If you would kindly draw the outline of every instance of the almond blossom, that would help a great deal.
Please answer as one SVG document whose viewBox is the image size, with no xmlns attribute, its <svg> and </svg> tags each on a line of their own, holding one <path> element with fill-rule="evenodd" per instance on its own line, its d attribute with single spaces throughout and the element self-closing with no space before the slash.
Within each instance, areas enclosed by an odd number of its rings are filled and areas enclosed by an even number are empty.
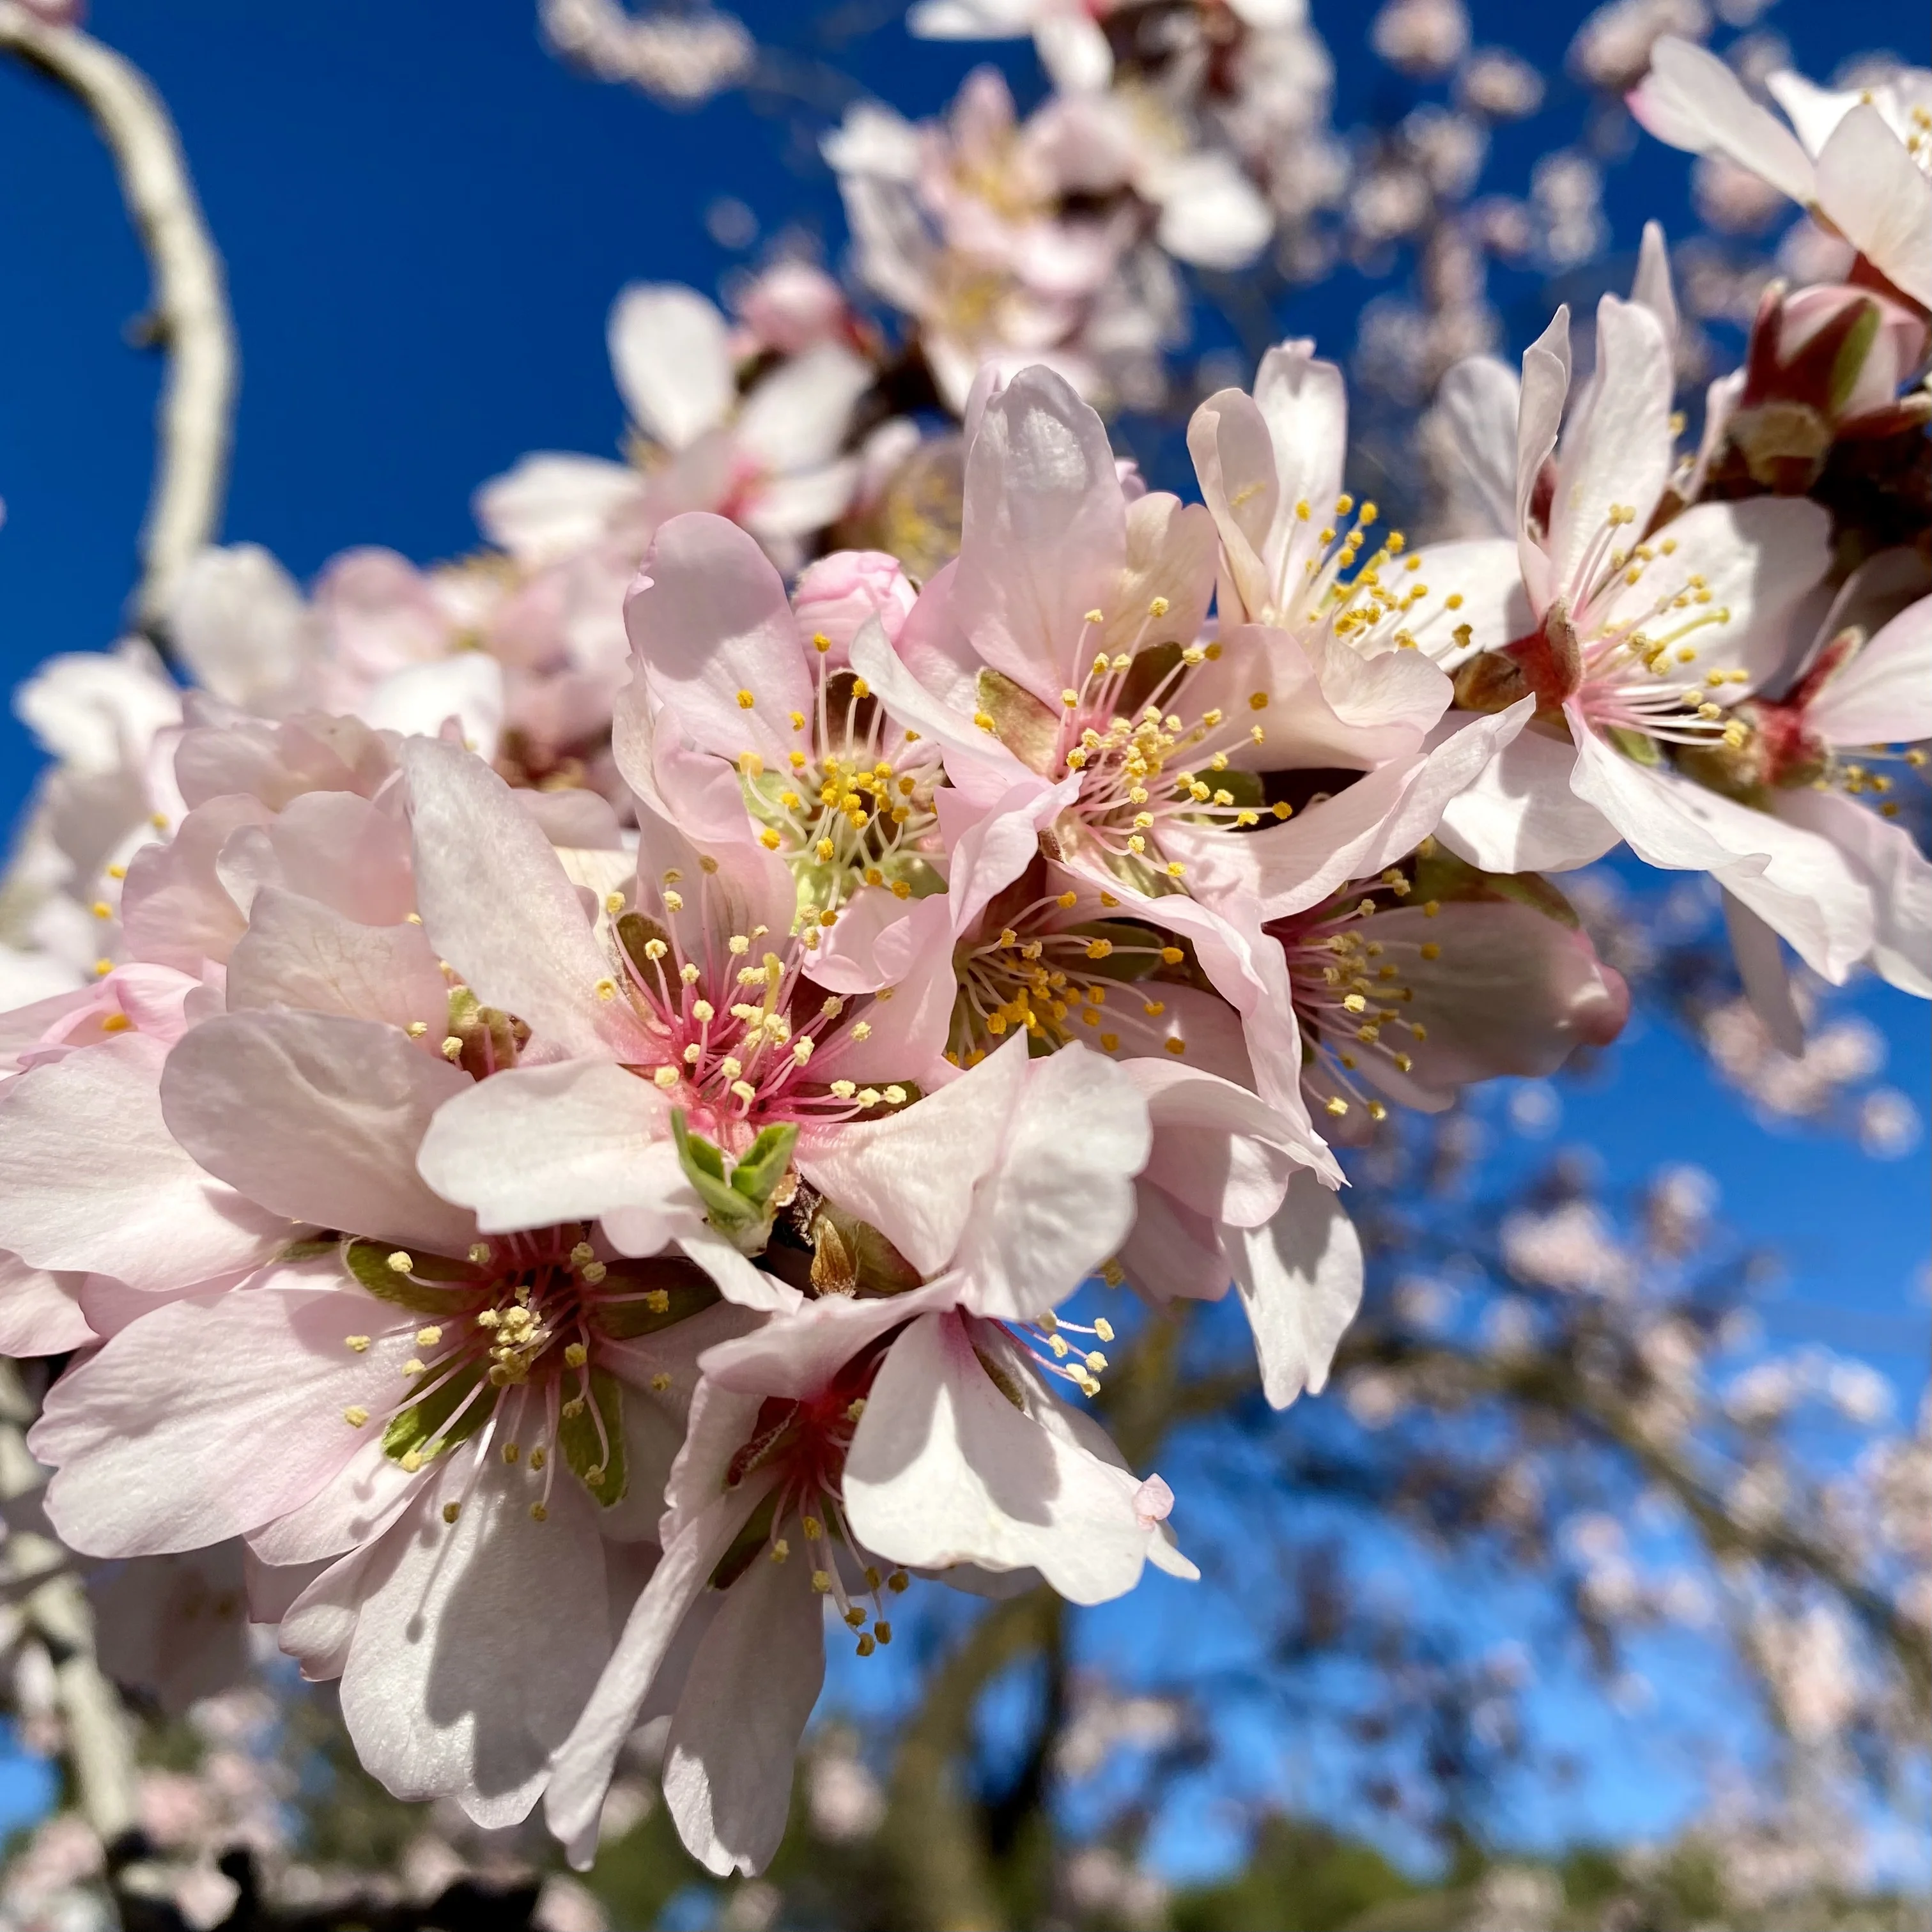
<svg viewBox="0 0 1932 1932">
<path fill-rule="evenodd" d="M 1458 854 L 1493 872 L 1566 868 L 1600 856 L 1622 838 L 1649 864 L 1711 872 L 1828 977 L 1840 980 L 1870 945 L 1870 919 L 1845 868 L 1826 842 L 1709 793 L 1670 767 L 1672 754 L 1742 742 L 1745 728 L 1732 709 L 1777 670 L 1785 625 L 1826 569 L 1828 520 L 1814 504 L 1778 499 L 1704 503 L 1660 518 L 1672 470 L 1669 334 L 1651 304 L 1606 296 L 1598 309 L 1598 368 L 1586 408 L 1557 436 L 1570 380 L 1566 310 L 1524 357 L 1516 484 L 1517 542 L 1474 540 L 1458 548 L 1477 609 L 1502 614 L 1454 650 L 1459 702 L 1478 709 L 1536 700 L 1536 721 L 1443 812 L 1440 836 Z"/>
<path fill-rule="evenodd" d="M 1734 72 L 1716 56 L 1686 40 L 1666 34 L 1651 47 L 1649 73 L 1628 98 L 1632 112 L 1649 132 L 1680 149 L 1725 155 L 1811 211 L 1842 235 L 1897 291 L 1922 308 L 1932 308 L 1932 74 L 1905 68 L 1877 86 L 1840 92 L 1820 88 L 1789 70 L 1772 75 L 1768 86 L 1790 121 L 1789 126 L 1750 97 Z"/>
<path fill-rule="evenodd" d="M 965 524 L 958 562 L 927 586 L 894 651 L 860 636 L 853 660 L 888 710 L 943 748 L 948 779 L 973 803 L 1036 813 L 1041 849 L 1097 907 L 1167 928 L 1192 944 L 1214 989 L 1243 1015 L 1258 1090 L 1278 1106 L 1294 1094 L 1299 1068 L 1291 1009 L 1277 994 L 1281 956 L 1259 933 L 1259 922 L 1316 904 L 1348 879 L 1399 858 L 1432 828 L 1444 800 L 1474 778 L 1526 712 L 1483 720 L 1428 751 L 1424 742 L 1449 700 L 1448 682 L 1419 656 L 1364 660 L 1344 646 L 1313 657 L 1292 632 L 1244 624 L 1199 642 L 1216 566 L 1214 524 L 1208 512 L 1157 492 L 1126 500 L 1098 418 L 1048 370 L 1030 370 L 986 404 L 968 458 Z M 1298 769 L 1366 770 L 1339 793 L 1297 780 Z"/>
<path fill-rule="evenodd" d="M 658 522 L 686 510 L 715 510 L 743 524 L 773 555 L 795 566 L 805 537 L 834 523 L 846 508 L 859 476 L 856 460 L 842 454 L 854 404 L 873 382 L 871 365 L 846 342 L 827 335 L 779 363 L 740 397 L 729 322 L 716 306 L 694 291 L 674 284 L 633 284 L 617 298 L 608 329 L 613 369 L 635 430 L 635 464 L 556 453 L 533 454 L 477 493 L 476 513 L 484 533 L 522 564 L 537 566 L 613 542 L 635 560 Z"/>
<path fill-rule="evenodd" d="M 851 998 L 821 989 L 812 978 L 821 925 L 796 926 L 795 887 L 784 863 L 755 842 L 704 850 L 645 814 L 638 866 L 608 868 L 595 922 L 557 859 L 504 784 L 470 753 L 421 740 L 406 748 L 424 928 L 476 996 L 529 1027 L 532 1049 L 523 1064 L 496 1072 L 440 1116 L 423 1148 L 424 1172 L 441 1192 L 475 1208 L 490 1232 L 595 1217 L 626 1251 L 656 1253 L 670 1237 L 720 1273 L 726 1292 L 754 1306 L 782 1307 L 796 1297 L 743 1262 L 726 1232 L 760 1245 L 772 1203 L 795 1138 L 812 1142 L 868 1112 L 902 1106 L 937 1058 L 951 989 L 934 996 L 945 962 L 914 956 L 908 980 Z M 718 1162 L 746 1163 L 738 1192 L 710 1198 L 710 1222 L 688 1215 L 694 1133 Z M 718 1230 L 721 1213 L 741 1208 L 742 1228 Z"/>
<path fill-rule="evenodd" d="M 1033 1062 L 1018 1040 L 904 1114 L 852 1128 L 802 1170 L 824 1196 L 812 1270 L 822 1298 L 705 1354 L 688 1434 L 668 1486 L 662 1563 L 639 1600 L 596 1691 L 556 1761 L 545 1811 L 577 1863 L 588 1863 L 604 1792 L 625 1736 L 653 1707 L 671 1712 L 665 1794 L 685 1844 L 712 1871 L 760 1870 L 775 1850 L 787 1815 L 792 1755 L 823 1676 L 823 1601 L 831 1600 L 866 1656 L 892 1637 L 886 1598 L 908 1586 L 907 1570 L 1035 1570 L 1075 1602 L 1101 1601 L 1132 1586 L 1146 1561 L 1192 1576 L 1160 1526 L 1172 1503 L 1165 1484 L 1135 1478 L 1099 1428 L 1050 1392 L 1054 1380 L 1090 1384 L 1105 1357 L 1070 1346 L 1067 1334 L 1111 1336 L 1107 1324 L 1070 1330 L 1052 1310 L 1114 1250 L 1133 1216 L 1132 1177 L 1148 1151 L 1148 1120 L 1122 1071 L 1078 1048 Z M 855 1214 L 877 1232 L 868 1243 L 853 1232 Z"/>
</svg>

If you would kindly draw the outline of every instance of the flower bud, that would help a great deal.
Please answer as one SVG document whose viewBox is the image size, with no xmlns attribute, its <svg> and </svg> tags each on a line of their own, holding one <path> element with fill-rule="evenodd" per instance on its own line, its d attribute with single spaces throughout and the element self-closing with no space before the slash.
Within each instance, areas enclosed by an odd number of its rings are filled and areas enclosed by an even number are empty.
<svg viewBox="0 0 1932 1932">
<path fill-rule="evenodd" d="M 839 285 L 820 268 L 795 259 L 777 261 L 754 278 L 734 304 L 750 341 L 743 346 L 796 356 L 842 334 L 848 322 L 848 306 Z"/>
<path fill-rule="evenodd" d="M 1833 442 L 1889 436 L 1917 426 L 1932 415 L 1932 400 L 1919 394 L 1901 400 L 1898 392 L 1926 356 L 1928 340 L 1926 322 L 1911 310 L 1875 291 L 1844 285 L 1819 286 L 1790 292 L 1775 282 L 1764 292 L 1748 347 L 1743 388 L 1728 432 L 1753 479 L 1783 494 L 1802 494 L 1820 475 Z"/>
<path fill-rule="evenodd" d="M 851 640 L 866 620 L 878 616 L 889 643 L 896 641 L 916 595 L 896 557 L 879 551 L 850 550 L 833 553 L 808 566 L 799 578 L 793 601 L 801 637 L 832 670 L 847 665 Z"/>
</svg>

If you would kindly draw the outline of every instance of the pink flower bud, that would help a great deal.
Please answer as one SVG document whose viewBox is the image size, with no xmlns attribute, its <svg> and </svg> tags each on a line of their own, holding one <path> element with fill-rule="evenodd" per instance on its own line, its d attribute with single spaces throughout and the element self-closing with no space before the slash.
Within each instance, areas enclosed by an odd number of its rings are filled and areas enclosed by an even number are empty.
<svg viewBox="0 0 1932 1932">
<path fill-rule="evenodd" d="M 745 328 L 758 346 L 797 356 L 840 333 L 848 314 L 844 297 L 837 283 L 822 270 L 810 264 L 794 260 L 778 261 L 757 276 L 736 304 Z"/>
<path fill-rule="evenodd" d="M 1894 434 L 1924 421 L 1924 406 L 1917 398 L 1900 398 L 1899 390 L 1923 362 L 1928 347 L 1927 326 L 1921 316 L 1875 290 L 1844 285 L 1816 286 L 1790 292 L 1775 283 L 1766 290 L 1754 324 L 1746 358 L 1744 388 L 1729 431 L 1754 479 L 1784 492 L 1802 493 L 1814 481 L 1833 442 Z"/>
<path fill-rule="evenodd" d="M 823 654 L 828 668 L 836 670 L 847 664 L 851 640 L 868 618 L 878 617 L 889 643 L 896 641 L 916 598 L 914 590 L 895 556 L 878 551 L 835 551 L 808 566 L 799 578 L 793 601 L 801 635 Z"/>
</svg>

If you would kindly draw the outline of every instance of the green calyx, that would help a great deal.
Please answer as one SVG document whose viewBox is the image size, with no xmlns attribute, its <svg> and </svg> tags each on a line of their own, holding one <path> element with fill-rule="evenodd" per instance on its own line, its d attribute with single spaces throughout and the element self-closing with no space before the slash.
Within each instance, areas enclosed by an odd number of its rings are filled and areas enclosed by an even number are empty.
<svg viewBox="0 0 1932 1932">
<path fill-rule="evenodd" d="M 730 1163 L 718 1145 L 690 1130 L 682 1109 L 673 1114 L 674 1136 L 682 1169 L 701 1198 L 711 1225 L 746 1255 L 757 1255 L 766 1244 L 799 1132 L 794 1124 L 770 1126 L 762 1130 L 740 1158 Z"/>
</svg>

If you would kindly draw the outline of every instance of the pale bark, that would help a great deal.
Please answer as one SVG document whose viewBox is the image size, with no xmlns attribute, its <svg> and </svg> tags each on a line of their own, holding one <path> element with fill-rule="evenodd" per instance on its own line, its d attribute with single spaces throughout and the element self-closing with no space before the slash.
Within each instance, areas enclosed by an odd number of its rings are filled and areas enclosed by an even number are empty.
<svg viewBox="0 0 1932 1932">
<path fill-rule="evenodd" d="M 150 264 L 152 304 L 137 325 L 137 339 L 164 352 L 167 361 L 158 411 L 154 476 L 139 545 L 139 574 L 128 610 L 131 624 L 163 644 L 169 602 L 178 572 L 218 532 L 225 496 L 238 374 L 237 356 L 221 260 L 210 238 L 171 117 L 152 83 L 126 58 L 76 28 L 51 25 L 16 0 L 0 0 L 0 44 L 82 102 L 113 155 L 125 205 Z"/>
</svg>

